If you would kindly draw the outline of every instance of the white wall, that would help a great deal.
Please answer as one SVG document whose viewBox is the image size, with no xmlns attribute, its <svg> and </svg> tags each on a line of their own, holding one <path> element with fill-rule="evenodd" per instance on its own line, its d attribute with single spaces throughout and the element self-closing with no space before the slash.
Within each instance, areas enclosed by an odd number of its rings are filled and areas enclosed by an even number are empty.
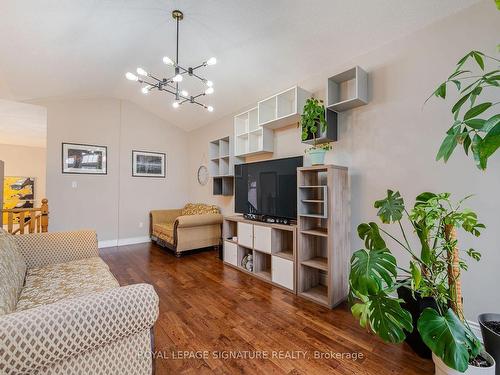
<svg viewBox="0 0 500 375">
<path fill-rule="evenodd" d="M 187 134 L 137 106 L 129 102 L 116 99 L 49 99 L 36 102 L 46 107 L 48 116 L 47 155 L 47 194 L 50 205 L 50 231 L 84 228 L 96 229 L 100 241 L 112 246 L 119 238 L 122 242 L 147 240 L 149 228 L 149 213 L 151 209 L 180 207 L 187 201 L 188 193 L 186 173 L 188 163 L 184 154 L 187 149 Z M 61 142 L 80 143 L 107 146 L 107 175 L 87 175 L 63 174 L 61 170 Z M 132 158 L 131 153 L 132 149 L 163 152 L 167 154 L 167 178 L 145 178 L 131 177 Z M 77 184 L 76 188 L 71 187 L 73 182 Z"/>
<path fill-rule="evenodd" d="M 41 147 L 34 147 L 15 145 L 0 144 L 0 158 L 5 162 L 5 176 L 12 176 L 35 177 L 35 206 L 39 207 L 43 198 L 46 198 L 46 149 Z"/>
<path fill-rule="evenodd" d="M 459 149 L 447 165 L 435 162 L 435 156 L 444 133 L 451 125 L 450 109 L 453 99 L 445 103 L 437 99 L 432 101 L 422 109 L 423 102 L 438 84 L 453 71 L 456 61 L 473 48 L 495 56 L 500 32 L 500 14 L 488 0 L 447 18 L 420 31 L 353 60 L 327 67 L 310 77 L 297 77 L 296 83 L 323 97 L 327 77 L 353 65 L 359 65 L 370 73 L 370 104 L 341 115 L 339 140 L 327 157 L 327 162 L 349 166 L 351 186 L 352 251 L 363 246 L 356 236 L 356 227 L 360 222 L 377 220 L 373 202 L 383 197 L 387 188 L 399 190 L 411 205 L 415 196 L 422 191 L 450 191 L 457 200 L 471 193 L 477 195 L 467 203 L 472 209 L 476 210 L 488 228 L 479 239 L 460 233 L 461 248 L 472 247 L 482 251 L 484 259 L 479 263 L 471 262 L 469 272 L 463 276 L 463 288 L 467 318 L 474 319 L 479 312 L 500 311 L 500 298 L 490 291 L 499 282 L 500 256 L 500 200 L 497 195 L 500 190 L 500 159 L 498 155 L 491 159 L 486 173 L 478 171 L 470 160 Z M 220 205 L 226 215 L 233 211 L 233 198 L 211 196 L 211 182 L 203 188 L 196 183 L 195 174 L 200 164 L 207 164 L 208 141 L 232 134 L 232 116 L 193 132 L 189 138 L 190 160 L 189 170 L 192 200 L 208 202 Z M 275 158 L 303 154 L 304 147 L 300 142 L 300 132 L 295 126 L 275 132 Z M 402 263 L 407 258 L 396 245 L 391 247 Z M 334 46 L 326 46 L 334 53 Z M 235 113 L 245 109 L 235 109 Z"/>
</svg>

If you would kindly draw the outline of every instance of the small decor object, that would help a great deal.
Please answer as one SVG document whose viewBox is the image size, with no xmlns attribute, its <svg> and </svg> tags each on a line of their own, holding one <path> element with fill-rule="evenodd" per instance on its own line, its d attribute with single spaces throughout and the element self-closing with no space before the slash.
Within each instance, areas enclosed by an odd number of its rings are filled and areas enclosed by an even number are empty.
<svg viewBox="0 0 500 375">
<path fill-rule="evenodd" d="M 82 144 L 62 143 L 62 173 L 83 174 L 107 174 L 107 146 L 101 146 Z"/>
<path fill-rule="evenodd" d="M 387 342 L 399 343 L 405 340 L 407 332 L 415 332 L 411 313 L 401 306 L 404 300 L 394 297 L 393 292 L 403 286 L 422 298 L 432 298 L 436 306 L 425 307 L 418 317 L 416 327 L 424 343 L 431 349 L 436 367 L 436 374 L 495 374 L 495 360 L 488 354 L 465 320 L 463 312 L 460 275 L 468 266 L 464 256 L 476 261 L 480 261 L 481 253 L 470 247 L 463 255 L 459 252 L 456 230 L 460 229 L 477 237 L 485 226 L 479 222 L 475 212 L 461 207 L 464 199 L 455 205 L 451 200 L 449 192 L 437 194 L 425 192 L 417 196 L 413 209 L 408 209 L 400 193 L 388 190 L 386 198 L 376 201 L 374 205 L 382 222 L 386 224 L 398 223 L 402 239 L 398 238 L 373 222 L 359 224 L 358 235 L 364 242 L 364 247 L 354 253 L 351 259 L 351 269 L 349 277 L 351 310 L 362 326 L 368 328 Z M 382 234 L 399 244 L 411 257 L 408 267 L 399 267 Z M 409 221 L 417 236 L 420 252 L 410 243 L 402 222 L 405 217 Z M 397 278 L 400 273 L 406 274 L 405 280 Z"/>
<path fill-rule="evenodd" d="M 214 56 L 194 67 L 184 67 L 179 64 L 179 22 L 184 19 L 184 14 L 179 10 L 173 10 L 172 15 L 176 22 L 176 29 L 177 37 L 175 61 L 166 56 L 162 59 L 165 64 L 174 68 L 174 74 L 169 78 L 159 78 L 149 73 L 144 68 L 138 67 L 136 71 L 137 75 L 128 71 L 125 76 L 128 80 L 138 82 L 142 85 L 141 92 L 146 95 L 153 90 L 163 91 L 171 94 L 176 98 L 172 104 L 173 108 L 177 108 L 184 103 L 188 103 L 195 104 L 204 108 L 213 113 L 214 108 L 210 105 L 203 104 L 197 100 L 202 96 L 213 94 L 214 90 L 212 81 L 201 77 L 198 69 L 208 66 L 214 65 L 218 62 Z M 181 89 L 180 84 L 186 76 L 200 80 L 204 87 L 202 92 L 195 95 L 190 95 L 186 90 Z"/>
<path fill-rule="evenodd" d="M 203 165 L 198 168 L 197 176 L 198 182 L 198 183 L 203 186 L 205 186 L 208 182 L 208 170 L 206 166 Z"/>
<path fill-rule="evenodd" d="M 486 93 L 491 97 L 500 96 L 500 59 L 486 55 L 479 51 L 471 51 L 457 62 L 455 71 L 442 83 L 438 87 L 427 100 L 434 96 L 446 99 L 447 89 L 455 86 L 459 94 L 459 98 L 450 110 L 453 116 L 453 123 L 447 131 L 435 159 L 447 162 L 458 145 L 462 146 L 466 155 L 472 154 L 473 159 L 477 167 L 482 170 L 486 170 L 488 159 L 500 148 L 500 114 L 498 110 L 498 102 L 480 100 L 481 95 Z M 463 68 L 467 61 L 473 61 L 475 69 Z M 487 61 L 491 67 L 488 72 L 484 72 Z"/>
<path fill-rule="evenodd" d="M 167 154 L 163 153 L 140 151 L 132 150 L 132 177 L 156 177 L 165 178 L 166 172 L 166 155 Z"/>
<path fill-rule="evenodd" d="M 242 260 L 241 266 L 250 272 L 253 272 L 253 256 L 252 254 L 248 254 L 244 256 Z"/>
<path fill-rule="evenodd" d="M 312 139 L 312 146 L 305 151 L 310 157 L 312 165 L 323 165 L 326 152 L 332 149 L 330 142 L 322 143 L 318 142 L 318 134 L 326 132 L 328 126 L 325 115 L 325 108 L 322 101 L 310 97 L 305 103 L 301 117 L 300 125 L 302 130 L 301 134 L 302 141 L 306 141 Z"/>
</svg>

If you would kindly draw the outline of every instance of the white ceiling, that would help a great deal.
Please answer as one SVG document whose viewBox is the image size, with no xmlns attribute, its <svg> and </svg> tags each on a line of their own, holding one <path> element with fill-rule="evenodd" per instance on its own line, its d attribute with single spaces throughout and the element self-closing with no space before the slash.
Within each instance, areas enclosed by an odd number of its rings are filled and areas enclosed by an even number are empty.
<svg viewBox="0 0 500 375">
<path fill-rule="evenodd" d="M 19 145 L 37 147 L 46 147 L 47 117 L 47 112 L 44 107 L 4 100 L 0 100 L 0 144 Z"/>
<path fill-rule="evenodd" d="M 16 100 L 25 100 L 48 97 L 112 96 L 131 100 L 175 125 L 187 130 L 197 128 L 254 103 L 259 99 L 304 80 L 317 70 L 343 62 L 411 32 L 472 4 L 478 0 L 271 0 L 179 0 L 175 1 L 159 0 L 1 0 L 0 5 L 0 94 Z M 124 80 L 124 73 L 139 66 L 159 75 L 169 76 L 172 71 L 160 61 L 164 55 L 173 56 L 175 51 L 175 24 L 169 13 L 178 7 L 186 14 L 181 26 L 180 63 L 194 65 L 213 55 L 217 57 L 218 65 L 205 68 L 207 78 L 214 81 L 215 94 L 203 101 L 216 107 L 213 114 L 194 106 L 185 105 L 176 110 L 171 107 L 172 98 L 169 94 L 155 92 L 147 96 L 141 95 L 139 84 Z"/>
</svg>

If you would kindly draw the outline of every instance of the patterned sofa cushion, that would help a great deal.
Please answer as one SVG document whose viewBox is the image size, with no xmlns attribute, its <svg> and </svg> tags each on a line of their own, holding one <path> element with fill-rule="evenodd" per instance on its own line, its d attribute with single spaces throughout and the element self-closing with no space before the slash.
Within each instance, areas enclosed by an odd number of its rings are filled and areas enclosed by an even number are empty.
<svg viewBox="0 0 500 375">
<path fill-rule="evenodd" d="M 209 214 L 211 213 L 218 214 L 220 213 L 218 207 L 214 205 L 209 205 L 201 203 L 187 203 L 182 210 L 182 216 L 189 215 Z"/>
<path fill-rule="evenodd" d="M 154 224 L 153 229 L 153 235 L 171 244 L 174 244 L 174 223 L 160 223 L 158 224 Z"/>
<path fill-rule="evenodd" d="M 105 262 L 98 257 L 94 257 L 65 263 L 54 264 L 42 267 L 32 268 L 27 271 L 25 287 L 22 290 L 16 307 L 16 311 L 20 311 L 55 302 L 67 298 L 75 297 L 91 293 L 103 291 L 120 286 L 109 270 Z"/>
<path fill-rule="evenodd" d="M 19 295 L 22 289 L 26 273 L 26 263 L 24 257 L 18 250 L 12 235 L 0 228 L 0 316 L 14 311 L 18 301 Z"/>
</svg>

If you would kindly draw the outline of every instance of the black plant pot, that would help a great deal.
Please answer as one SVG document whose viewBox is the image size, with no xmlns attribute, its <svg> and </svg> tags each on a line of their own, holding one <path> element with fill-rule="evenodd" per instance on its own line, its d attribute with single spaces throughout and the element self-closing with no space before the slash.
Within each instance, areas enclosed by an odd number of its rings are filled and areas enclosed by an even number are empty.
<svg viewBox="0 0 500 375">
<path fill-rule="evenodd" d="M 418 333 L 417 325 L 418 319 L 425 308 L 429 307 L 432 308 L 437 309 L 437 305 L 435 301 L 432 297 L 426 297 L 422 298 L 418 293 L 415 293 L 415 298 L 414 298 L 410 289 L 406 287 L 400 287 L 397 289 L 398 297 L 405 301 L 402 305 L 403 308 L 411 313 L 413 322 L 413 332 L 406 332 L 406 338 L 405 340 L 415 353 L 417 353 L 420 357 L 428 359 L 432 358 L 432 352 L 423 341 L 419 332 Z"/>
<path fill-rule="evenodd" d="M 485 326 L 484 322 L 493 321 L 500 321 L 500 314 L 490 313 L 479 314 L 478 320 L 480 325 L 484 343 L 485 349 L 495 360 L 497 365 L 496 368 L 496 375 L 500 375 L 500 335 L 495 332 L 489 328 Z"/>
</svg>

